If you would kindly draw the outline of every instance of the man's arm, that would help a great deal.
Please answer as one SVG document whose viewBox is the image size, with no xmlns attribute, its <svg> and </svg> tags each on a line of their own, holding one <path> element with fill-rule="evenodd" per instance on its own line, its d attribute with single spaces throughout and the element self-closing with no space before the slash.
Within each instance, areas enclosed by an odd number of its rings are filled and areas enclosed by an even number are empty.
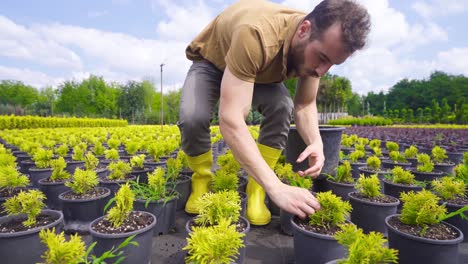
<svg viewBox="0 0 468 264">
<path fill-rule="evenodd" d="M 245 117 L 250 109 L 254 87 L 252 83 L 241 80 L 231 73 L 228 67 L 226 67 L 221 84 L 221 92 L 219 113 L 220 127 L 221 132 L 236 158 L 242 166 L 265 190 L 279 207 L 302 218 L 314 213 L 320 207 L 318 202 L 314 196 L 307 190 L 301 188 L 293 187 L 283 184 L 263 159 L 251 135 L 245 122 Z"/>
<path fill-rule="evenodd" d="M 297 85 L 297 91 L 294 100 L 295 111 L 294 109 L 296 127 L 302 138 L 307 146 L 305 150 L 298 157 L 297 162 L 301 162 L 307 158 L 309 159 L 309 168 L 304 171 L 299 171 L 300 176 L 308 175 L 314 177 L 320 176 L 319 175 L 324 163 L 323 145 L 319 130 L 318 121 L 318 113 L 316 103 L 316 98 L 319 85 L 319 78 L 311 77 L 304 78 L 300 78 Z"/>
</svg>

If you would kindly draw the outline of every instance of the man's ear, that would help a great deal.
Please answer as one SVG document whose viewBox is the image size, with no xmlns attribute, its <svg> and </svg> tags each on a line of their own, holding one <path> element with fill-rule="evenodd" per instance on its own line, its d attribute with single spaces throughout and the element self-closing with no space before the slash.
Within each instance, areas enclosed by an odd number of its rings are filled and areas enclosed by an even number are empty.
<svg viewBox="0 0 468 264">
<path fill-rule="evenodd" d="M 306 20 L 305 20 L 299 25 L 298 29 L 297 34 L 300 39 L 302 39 L 309 38 L 309 37 L 311 33 L 312 28 L 312 24 L 310 21 Z"/>
</svg>

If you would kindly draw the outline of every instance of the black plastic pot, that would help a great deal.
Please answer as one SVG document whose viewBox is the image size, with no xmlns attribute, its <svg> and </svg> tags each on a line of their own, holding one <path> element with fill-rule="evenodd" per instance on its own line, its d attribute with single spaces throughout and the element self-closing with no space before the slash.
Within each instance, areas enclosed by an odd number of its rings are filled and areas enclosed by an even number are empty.
<svg viewBox="0 0 468 264">
<path fill-rule="evenodd" d="M 461 230 L 461 231 L 464 235 L 463 243 L 464 242 L 468 242 L 468 221 L 467 221 L 463 219 L 458 215 L 445 220 L 447 223 L 451 224 Z M 456 211 L 463 207 L 464 206 L 450 203 L 446 203 L 447 213 L 455 212 Z M 463 215 L 468 216 L 468 212 L 466 210 Z"/>
<path fill-rule="evenodd" d="M 323 144 L 323 149 L 325 157 L 325 162 L 320 175 L 318 179 L 323 179 L 327 177 L 326 174 L 335 175 L 336 173 L 336 168 L 338 165 L 342 131 L 346 130 L 344 127 L 324 126 L 319 126 L 319 129 Z M 297 127 L 290 127 L 286 149 L 286 160 L 293 165 L 293 171 L 306 170 L 309 166 L 307 159 L 300 163 L 295 163 L 298 157 L 306 147 L 304 142 L 296 128 Z M 321 191 L 319 186 L 314 186 L 314 188 L 320 189 L 314 191 Z"/>
<path fill-rule="evenodd" d="M 358 179 L 360 177 L 360 173 L 359 168 L 362 167 L 366 166 L 366 162 L 354 162 L 354 163 L 350 161 L 352 177 L 355 179 Z"/>
<path fill-rule="evenodd" d="M 407 158 L 407 161 L 411 163 L 411 166 L 409 167 L 416 167 L 418 163 L 417 158 Z"/>
<path fill-rule="evenodd" d="M 191 194 L 191 177 L 185 175 L 179 174 L 179 175 L 176 182 L 175 189 L 179 194 L 179 199 L 177 205 L 177 210 L 182 210 L 184 209 L 190 194 Z"/>
<path fill-rule="evenodd" d="M 146 208 L 145 206 L 146 200 L 136 199 L 134 203 L 134 210 L 139 211 L 143 211 L 148 212 L 152 214 L 156 217 L 157 221 L 152 233 L 156 236 L 161 235 L 168 234 L 171 229 L 175 228 L 175 217 L 178 197 L 174 197 L 166 201 L 164 200 L 154 201 L 150 202 Z"/>
<path fill-rule="evenodd" d="M 247 204 L 248 196 L 246 192 L 242 192 L 238 191 L 239 195 L 241 199 L 241 210 L 240 215 L 243 217 L 245 217 L 246 212 L 246 208 Z"/>
<path fill-rule="evenodd" d="M 146 183 L 148 182 L 148 178 L 147 174 L 150 173 L 151 173 L 155 170 L 151 167 L 146 167 L 142 170 L 132 170 L 131 174 L 137 178 L 139 178 L 139 183 Z"/>
<path fill-rule="evenodd" d="M 66 226 L 65 225 L 65 230 L 69 231 L 84 232 L 88 232 L 89 224 L 94 220 L 99 217 L 104 215 L 104 208 L 110 198 L 111 193 L 109 189 L 101 187 L 96 187 L 107 190 L 105 194 L 99 197 L 77 200 L 73 200 L 65 199 L 64 195 L 72 191 L 65 192 L 59 195 L 59 199 L 61 200 L 62 204 L 62 209 Z"/>
<path fill-rule="evenodd" d="M 444 176 L 444 172 L 440 171 L 434 170 L 431 172 L 418 172 L 416 168 L 412 168 L 408 171 L 410 171 L 415 175 L 415 179 L 418 181 L 420 181 L 428 183 L 435 179 L 436 179 L 440 178 Z"/>
<path fill-rule="evenodd" d="M 105 217 L 105 216 L 100 217 L 92 222 L 89 227 L 89 231 L 93 241 L 97 243 L 93 250 L 93 253 L 98 256 L 111 249 L 116 247 L 129 237 L 133 235 L 137 235 L 131 240 L 136 242 L 140 245 L 138 246 L 129 245 L 123 249 L 125 258 L 121 263 L 124 264 L 134 264 L 138 263 L 145 264 L 151 262 L 151 256 L 152 244 L 153 230 L 157 221 L 155 216 L 147 212 L 142 212 L 153 217 L 153 222 L 148 226 L 142 229 L 136 231 L 118 234 L 106 234 L 95 231 L 93 227 L 96 223 Z"/>
<path fill-rule="evenodd" d="M 330 191 L 341 198 L 346 201 L 350 199 L 349 198 L 348 193 L 355 191 L 355 184 L 353 183 L 345 183 L 335 182 L 328 179 L 326 179 L 326 184 L 325 191 Z"/>
<path fill-rule="evenodd" d="M 20 172 L 24 174 L 29 174 L 29 169 L 36 166 L 34 161 L 27 159 L 29 160 L 24 160 L 18 163 L 20 167 Z"/>
<path fill-rule="evenodd" d="M 30 167 L 32 168 L 29 168 L 29 177 L 32 187 L 37 188 L 39 188 L 39 180 L 48 178 L 49 177 L 52 175 L 52 168 L 46 168 L 42 169 L 34 168 Z"/>
<path fill-rule="evenodd" d="M 291 220 L 294 216 L 294 215 L 282 209 L 280 209 L 280 226 L 282 231 L 287 235 L 292 236 L 293 234 L 293 229 L 292 225 Z"/>
<path fill-rule="evenodd" d="M 106 168 L 97 168 L 94 170 L 99 178 L 104 178 L 108 176 L 109 172 L 110 171 Z"/>
<path fill-rule="evenodd" d="M 63 216 L 60 211 L 48 210 L 42 210 L 41 213 L 56 217 L 57 220 L 45 226 L 35 228 L 25 231 L 13 233 L 0 233 L 0 248 L 1 264 L 20 264 L 37 263 L 42 262 L 41 254 L 42 256 L 46 250 L 46 246 L 40 241 L 38 233 L 43 229 L 49 229 L 55 227 L 55 232 L 60 233 L 63 223 Z M 25 215 L 18 215 L 14 216 L 10 216 L 0 217 L 0 224 L 23 217 Z"/>
<path fill-rule="evenodd" d="M 398 199 L 400 198 L 400 194 L 403 192 L 410 192 L 408 191 L 418 192 L 422 190 L 423 189 L 421 186 L 417 185 L 407 185 L 394 183 L 389 181 L 385 179 L 383 179 L 384 189 L 384 194 L 394 197 Z M 397 210 L 401 210 L 403 203 L 401 200 L 400 203 L 397 207 Z"/>
<path fill-rule="evenodd" d="M 45 200 L 45 204 L 46 204 L 48 208 L 55 210 L 62 210 L 62 202 L 59 198 L 59 195 L 65 192 L 71 188 L 64 186 L 65 181 L 59 182 L 49 182 L 45 180 L 47 179 L 42 179 L 40 180 L 39 181 L 39 189 L 46 195 L 47 199 Z"/>
<path fill-rule="evenodd" d="M 73 175 L 75 171 L 78 167 L 82 167 L 85 163 L 84 161 L 77 161 L 69 160 L 65 163 L 67 163 L 67 165 L 65 169 L 68 172 L 72 175 Z"/>
<path fill-rule="evenodd" d="M 450 163 L 435 163 L 434 166 L 434 170 L 442 171 L 446 175 L 448 174 L 453 175 L 456 164 L 452 162 L 448 162 Z"/>
<path fill-rule="evenodd" d="M 390 169 L 390 170 L 397 166 L 401 167 L 404 169 L 409 169 L 412 165 L 412 163 L 411 162 L 403 163 L 399 162 L 395 162 L 392 160 L 382 160 L 381 163 L 381 167 L 384 169 Z"/>
<path fill-rule="evenodd" d="M 381 169 L 378 171 L 374 171 L 366 166 L 364 167 L 359 167 L 359 172 L 367 177 L 369 177 L 372 175 L 377 174 L 378 178 L 379 178 L 381 187 L 381 191 L 384 192 L 384 189 L 383 180 L 385 177 L 385 175 L 387 175 L 391 174 L 391 170 L 387 169 Z"/>
<path fill-rule="evenodd" d="M 399 264 L 412 264 L 416 263 L 433 264 L 459 264 L 459 259 L 458 248 L 460 243 L 463 241 L 463 235 L 459 229 L 447 223 L 441 222 L 456 231 L 459 235 L 455 239 L 449 240 L 436 240 L 418 237 L 399 231 L 389 224 L 389 220 L 395 217 L 399 217 L 401 215 L 392 215 L 385 218 L 385 223 L 388 229 L 388 244 L 390 248 L 396 249 L 399 251 L 398 255 Z"/>
<path fill-rule="evenodd" d="M 379 203 L 360 199 L 355 196 L 356 192 L 347 194 L 349 195 L 349 201 L 353 209 L 351 212 L 350 218 L 351 222 L 362 228 L 365 233 L 368 233 L 372 231 L 380 232 L 387 236 L 387 229 L 385 224 L 385 220 L 387 216 L 391 215 L 396 214 L 398 205 L 400 202 L 397 198 L 397 201 L 392 203 Z"/>
<path fill-rule="evenodd" d="M 238 256 L 233 263 L 240 264 L 244 263 L 244 261 L 246 253 L 246 246 L 247 248 L 246 239 L 248 234 L 250 230 L 250 225 L 249 221 L 245 218 L 241 216 L 240 218 L 239 216 L 239 221 L 243 221 L 246 226 L 245 230 L 242 233 L 246 235 L 242 238 L 243 240 L 243 245 L 244 243 L 245 247 L 239 249 L 238 252 L 239 253 Z M 186 223 L 185 227 L 187 234 L 193 233 L 192 232 L 192 230 L 190 228 L 190 227 L 194 221 L 194 218 L 190 218 Z"/>
<path fill-rule="evenodd" d="M 456 164 L 459 164 L 463 162 L 463 152 L 447 152 L 448 159 Z"/>
<path fill-rule="evenodd" d="M 111 196 L 113 197 L 118 190 L 119 190 L 120 186 L 124 184 L 129 181 L 135 180 L 136 178 L 135 176 L 131 175 L 130 175 L 124 180 L 110 180 L 107 178 L 100 178 L 99 181 L 99 186 L 107 188 L 111 191 Z"/>
<path fill-rule="evenodd" d="M 239 181 L 237 191 L 242 192 L 246 192 L 246 187 L 248 182 L 248 178 L 249 177 L 239 176 Z"/>
<path fill-rule="evenodd" d="M 296 223 L 297 217 L 292 217 L 291 222 L 293 229 L 293 237 L 295 260 L 295 264 L 322 264 L 328 261 L 345 257 L 345 249 L 342 245 L 338 244 L 337 240 L 332 236 L 311 232 L 300 227 Z"/>
<path fill-rule="evenodd" d="M 145 167 L 151 167 L 152 169 L 156 169 L 157 167 L 161 167 L 165 168 L 166 166 L 166 161 L 160 161 L 156 162 L 153 160 L 147 160 L 149 161 L 144 161 L 143 163 Z"/>
</svg>

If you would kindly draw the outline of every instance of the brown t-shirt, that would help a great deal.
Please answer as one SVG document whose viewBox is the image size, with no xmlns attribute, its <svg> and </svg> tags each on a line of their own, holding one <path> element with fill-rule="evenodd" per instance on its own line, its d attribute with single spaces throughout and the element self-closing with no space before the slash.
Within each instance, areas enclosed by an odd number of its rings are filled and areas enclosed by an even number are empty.
<svg viewBox="0 0 468 264">
<path fill-rule="evenodd" d="M 287 57 L 290 44 L 298 25 L 305 18 L 305 13 L 291 9 L 281 5 L 261 0 L 241 0 L 221 12 L 190 44 L 185 51 L 188 59 L 193 61 L 206 59 L 222 71 L 228 66 L 232 73 L 241 80 L 259 83 L 275 83 L 283 81 L 294 76 L 287 76 Z"/>
</svg>

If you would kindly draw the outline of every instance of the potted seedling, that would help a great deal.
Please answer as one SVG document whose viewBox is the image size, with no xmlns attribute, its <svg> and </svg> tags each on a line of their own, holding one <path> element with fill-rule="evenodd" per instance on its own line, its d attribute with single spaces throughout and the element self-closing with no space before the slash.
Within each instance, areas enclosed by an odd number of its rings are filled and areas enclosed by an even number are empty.
<svg viewBox="0 0 468 264">
<path fill-rule="evenodd" d="M 100 164 L 104 166 L 108 166 L 110 163 L 119 161 L 120 160 L 120 156 L 118 151 L 115 149 L 109 149 L 104 151 L 104 155 L 105 159 L 101 160 L 100 159 Z"/>
<path fill-rule="evenodd" d="M 364 234 L 363 230 L 351 224 L 343 224 L 341 227 L 341 231 L 337 232 L 334 237 L 338 242 L 346 248 L 346 254 L 345 258 L 325 263 L 328 264 L 346 264 L 369 263 L 377 264 L 382 263 L 398 263 L 398 251 L 394 249 L 390 249 L 386 247 L 387 241 L 381 233 L 377 232 L 371 232 L 368 234 Z"/>
<path fill-rule="evenodd" d="M 369 142 L 367 150 L 372 150 L 376 148 L 381 148 L 381 140 L 379 139 L 373 139 Z"/>
<path fill-rule="evenodd" d="M 177 210 L 181 210 L 184 209 L 191 191 L 191 178 L 186 175 L 180 174 L 182 167 L 181 161 L 173 158 L 169 158 L 166 162 L 166 176 L 168 187 L 173 189 L 170 190 L 179 193 L 179 199 L 177 203 Z"/>
<path fill-rule="evenodd" d="M 233 225 L 238 233 L 244 234 L 244 236 L 237 236 L 243 239 L 242 244 L 245 244 L 246 235 L 250 229 L 250 224 L 246 218 L 240 216 L 240 197 L 236 190 L 234 191 L 223 191 L 215 193 L 207 193 L 205 194 L 197 200 L 197 207 L 200 208 L 199 215 L 187 221 L 186 226 L 186 230 L 190 235 L 190 239 L 195 237 L 191 234 L 200 228 L 214 227 L 218 225 Z M 245 256 L 245 247 L 239 247 L 238 243 L 231 245 L 225 245 L 233 247 L 228 251 L 238 253 L 233 255 L 229 255 L 230 258 L 234 258 L 235 263 L 243 263 Z M 188 256 L 188 258 L 192 258 L 192 256 Z M 194 247 L 190 247 L 189 250 Z M 194 259 L 197 256 L 193 256 Z"/>
<path fill-rule="evenodd" d="M 57 156 L 65 158 L 69 155 L 69 148 L 67 144 L 60 144 L 58 147 L 54 148 L 54 152 Z"/>
<path fill-rule="evenodd" d="M 108 167 L 109 171 L 109 176 L 99 179 L 99 185 L 107 188 L 111 190 L 111 195 L 115 194 L 120 187 L 120 185 L 132 180 L 136 180 L 136 177 L 130 174 L 132 170 L 130 163 L 120 160 L 119 161 L 110 163 Z"/>
<path fill-rule="evenodd" d="M 84 166 L 86 170 L 94 170 L 98 176 L 99 178 L 103 178 L 107 176 L 108 172 L 108 170 L 106 166 L 100 165 L 98 164 L 100 163 L 98 158 L 91 152 L 88 152 L 85 156 L 85 166 Z"/>
<path fill-rule="evenodd" d="M 349 161 L 352 169 L 351 172 L 352 172 L 352 176 L 354 179 L 358 179 L 360 174 L 359 169 L 361 167 L 365 166 L 366 164 L 365 159 L 364 161 L 365 155 L 366 154 L 362 151 L 357 150 L 352 152 L 349 155 Z"/>
<path fill-rule="evenodd" d="M 399 263 L 403 264 L 416 263 L 434 264 L 447 263 L 458 263 L 458 246 L 463 240 L 463 234 L 459 229 L 443 221 L 456 215 L 464 216 L 463 211 L 468 208 L 461 209 L 455 213 L 447 214 L 445 206 L 439 204 L 440 199 L 434 194 L 427 190 L 423 190 L 416 193 L 411 191 L 407 193 L 402 193 L 400 198 L 403 202 L 403 207 L 400 215 L 397 214 L 386 217 L 385 222 L 388 228 L 388 237 L 389 247 L 399 250 Z"/>
<path fill-rule="evenodd" d="M 85 153 L 87 149 L 87 147 L 86 143 L 81 143 L 73 147 L 73 154 L 70 160 L 67 161 L 67 165 L 66 170 L 71 174 L 73 174 L 76 169 L 77 168 L 83 166 L 85 163 Z"/>
<path fill-rule="evenodd" d="M 244 243 L 245 233 L 238 232 L 235 225 L 234 225 L 228 220 L 223 219 L 216 225 L 205 227 L 193 227 L 192 231 L 187 239 L 187 246 L 182 249 L 187 251 L 187 256 L 185 259 L 186 263 L 217 263 L 222 264 L 239 263 L 243 263 L 239 256 L 245 247 Z"/>
<path fill-rule="evenodd" d="M 110 148 L 118 151 L 119 149 L 120 144 L 121 146 L 121 142 L 117 137 L 113 136 L 107 141 L 107 144 L 109 147 Z"/>
<path fill-rule="evenodd" d="M 336 172 L 335 176 L 329 175 L 327 179 L 326 190 L 329 190 L 344 200 L 349 200 L 348 193 L 355 191 L 355 180 L 352 176 L 352 169 L 350 164 L 348 161 L 344 161 L 341 165 L 338 166 Z"/>
<path fill-rule="evenodd" d="M 27 141 L 25 141 L 21 143 L 20 148 L 22 151 L 28 153 L 25 155 L 18 155 L 17 158 L 17 162 L 20 167 L 20 172 L 24 173 L 25 174 L 29 174 L 29 168 L 36 166 L 35 162 L 32 158 L 36 152 L 40 149 L 42 149 L 42 146 L 36 143 L 34 143 Z"/>
<path fill-rule="evenodd" d="M 387 233 L 386 227 L 384 221 L 387 216 L 397 213 L 397 207 L 400 202 L 397 198 L 388 195 L 382 194 L 380 181 L 376 174 L 369 176 L 368 178 L 363 175 L 357 180 L 355 187 L 357 191 L 348 194 L 350 199 L 349 201 L 353 208 L 351 215 L 351 221 L 366 232 L 375 231 L 380 232 L 386 235 Z"/>
<path fill-rule="evenodd" d="M 455 176 L 455 177 L 464 181 L 466 185 L 467 183 L 468 185 L 468 152 L 465 152 L 463 158 L 463 163 L 458 165 L 454 168 Z"/>
<path fill-rule="evenodd" d="M 16 161 L 16 157 L 9 153 L 5 153 L 7 152 L 3 153 L 0 153 L 0 167 L 10 166 L 11 167 L 16 167 L 17 165 Z"/>
<path fill-rule="evenodd" d="M 148 167 L 144 165 L 144 163 L 146 155 L 145 154 L 141 154 L 139 155 L 134 156 L 130 159 L 130 163 L 132 170 L 130 174 L 136 176 L 134 177 L 139 177 L 139 181 L 142 183 L 148 183 L 147 174 L 152 172 L 154 169 L 148 166 Z"/>
<path fill-rule="evenodd" d="M 418 149 L 415 145 L 411 145 L 409 148 L 405 149 L 404 153 L 404 157 L 405 157 L 407 161 L 411 163 L 411 167 L 416 167 L 418 162 L 417 161 Z"/>
<path fill-rule="evenodd" d="M 407 192 L 412 191 L 416 192 L 420 191 L 425 187 L 425 183 L 416 181 L 414 174 L 410 171 L 406 171 L 401 167 L 398 166 L 392 169 L 392 173 L 387 177 L 383 179 L 384 189 L 384 193 L 393 197 L 399 198 L 402 192 Z M 397 209 L 400 210 L 402 206 L 401 200 Z"/>
<path fill-rule="evenodd" d="M 341 142 L 341 146 L 340 150 L 343 151 L 344 154 L 347 155 L 349 154 L 354 150 L 352 146 L 353 146 L 354 142 L 352 138 L 345 134 L 342 134 Z"/>
<path fill-rule="evenodd" d="M 233 151 L 228 150 L 225 154 L 219 156 L 216 162 L 219 167 L 225 171 L 229 173 L 234 173 L 232 174 L 238 175 L 239 180 L 238 181 L 238 191 L 242 192 L 246 192 L 247 178 L 248 180 L 247 175 L 243 175 L 241 170 L 241 166 L 235 158 L 232 152 Z"/>
<path fill-rule="evenodd" d="M 53 170 L 51 176 L 47 178 L 39 180 L 39 188 L 47 197 L 46 201 L 46 205 L 51 209 L 58 210 L 62 210 L 61 201 L 58 197 L 60 194 L 68 190 L 64 183 L 70 178 L 70 175 L 65 169 L 67 165 L 63 157 L 60 157 L 51 161 L 51 166 Z"/>
<path fill-rule="evenodd" d="M 105 149 L 100 141 L 96 141 L 91 149 L 92 152 L 99 160 L 100 161 L 105 159 L 105 155 L 104 157 L 105 151 L 107 149 Z"/>
<path fill-rule="evenodd" d="M 47 150 L 42 148 L 38 148 L 34 154 L 32 159 L 33 159 L 35 163 L 35 167 L 33 167 L 29 168 L 29 174 L 31 183 L 33 187 L 38 188 L 39 186 L 38 182 L 41 179 L 49 178 L 52 173 L 51 162 L 53 158 L 53 153 L 51 150 Z"/>
<path fill-rule="evenodd" d="M 65 183 L 66 186 L 72 189 L 61 194 L 58 196 L 62 203 L 62 208 L 66 225 L 65 230 L 80 232 L 88 232 L 88 227 L 90 222 L 104 214 L 103 210 L 110 196 L 110 192 L 109 188 L 97 187 L 99 180 L 94 170 L 83 170 L 78 168 L 73 175 L 71 181 Z"/>
<path fill-rule="evenodd" d="M 177 193 L 170 191 L 167 187 L 167 180 L 165 177 L 165 172 L 162 167 L 158 167 L 152 172 L 147 175 L 148 182 L 147 184 L 139 182 L 139 177 L 136 182 L 130 182 L 132 190 L 136 197 L 134 205 L 135 210 L 149 212 L 156 216 L 157 222 L 154 231 L 154 235 L 168 234 L 171 229 L 175 228 L 175 217 L 178 197 Z"/>
<path fill-rule="evenodd" d="M 113 263 L 118 263 L 125 259 L 124 252 L 124 248 L 128 245 L 139 246 L 137 242 L 131 241 L 134 237 L 133 235 L 127 239 L 118 246 L 104 253 L 98 257 L 94 255 L 89 255 L 92 250 L 96 245 L 96 242 L 92 243 L 87 250 L 85 244 L 81 237 L 76 234 L 71 235 L 69 240 L 67 241 L 63 231 L 59 234 L 55 233 L 55 228 L 50 229 L 42 229 L 39 234 L 39 237 L 42 243 L 46 245 L 47 249 L 42 257 L 46 264 L 102 264 L 109 263 L 105 262 L 113 259 L 117 260 Z"/>
<path fill-rule="evenodd" d="M 440 171 L 444 172 L 447 174 L 453 174 L 454 170 L 454 168 L 456 164 L 448 159 L 448 157 L 446 153 L 446 150 L 438 146 L 435 146 L 432 150 L 432 158 L 434 162 L 434 169 Z"/>
<path fill-rule="evenodd" d="M 144 161 L 144 165 L 153 168 L 153 169 L 157 167 L 165 167 L 166 165 L 166 160 L 162 161 L 161 159 L 160 161 L 160 157 L 164 155 L 164 149 L 160 143 L 158 142 L 153 142 L 149 144 L 148 143 L 147 150 L 148 154 L 151 158 Z"/>
<path fill-rule="evenodd" d="M 16 195 L 6 200 L 3 206 L 8 216 L 0 217 L 0 256 L 2 256 L 2 263 L 8 264 L 29 263 L 36 263 L 40 261 L 40 257 L 43 251 L 40 242 L 38 234 L 40 230 L 55 227 L 60 227 L 63 223 L 63 216 L 60 211 L 48 210 L 43 209 L 45 205 L 42 200 L 47 199 L 43 193 L 37 190 L 30 190 L 26 191 L 22 191 Z"/>
<path fill-rule="evenodd" d="M 19 172 L 15 167 L 11 166 L 0 166 L 0 210 L 6 199 L 14 196 L 18 194 L 22 190 L 26 188 L 30 183 L 29 178 Z M 5 214 L 2 209 L 0 212 L 0 216 L 6 215 Z"/>
<path fill-rule="evenodd" d="M 444 203 L 448 213 L 455 212 L 468 205 L 468 200 L 466 196 L 466 185 L 464 181 L 453 177 L 446 176 L 439 179 L 434 180 L 431 182 L 432 190 L 435 194 L 441 198 L 440 203 Z M 446 219 L 446 222 L 451 224 L 455 226 L 461 230 L 464 235 L 464 242 L 468 241 L 468 221 L 464 220 L 468 218 L 468 213 L 464 211 L 464 217 L 459 215 Z"/>
<path fill-rule="evenodd" d="M 365 175 L 366 176 L 370 176 L 376 174 L 381 182 L 381 185 L 383 189 L 383 183 L 382 181 L 385 176 L 391 173 L 391 169 L 385 169 L 381 168 L 381 161 L 379 157 L 375 156 L 370 156 L 372 157 L 367 158 L 366 163 L 367 166 L 361 167 L 359 169 L 360 173 Z"/>
<path fill-rule="evenodd" d="M 246 193 L 239 190 L 239 178 L 236 172 L 235 172 L 225 167 L 216 171 L 213 176 L 211 182 L 211 191 L 216 192 L 231 190 L 234 191 L 238 191 L 241 199 L 241 216 L 245 217 L 247 200 L 248 198 Z"/>
<path fill-rule="evenodd" d="M 386 151 L 385 150 L 383 154 L 388 155 L 389 155 L 389 153 L 393 151 L 397 151 L 398 153 L 399 149 L 399 144 L 395 142 L 391 141 L 388 141 L 385 143 Z"/>
<path fill-rule="evenodd" d="M 187 156 L 185 152 L 181 150 L 180 149 L 177 153 L 177 155 L 176 159 L 177 159 L 180 161 L 181 165 L 181 169 L 180 173 L 187 176 L 191 177 L 193 173 L 188 164 Z"/>
<path fill-rule="evenodd" d="M 417 155 L 418 164 L 416 168 L 413 168 L 409 170 L 415 175 L 416 180 L 421 181 L 423 181 L 427 183 L 437 178 L 439 178 L 443 176 L 443 172 L 442 171 L 434 170 L 434 164 L 431 160 L 430 156 L 428 154 L 422 153 Z"/>
<path fill-rule="evenodd" d="M 115 205 L 108 211 L 106 215 L 98 218 L 91 223 L 89 229 L 92 239 L 97 243 L 93 250 L 96 255 L 100 255 L 121 243 L 130 236 L 135 235 L 134 241 L 138 243 L 139 247 L 134 247 L 128 248 L 124 254 L 126 257 L 122 263 L 132 264 L 135 263 L 149 263 L 151 258 L 153 230 L 156 224 L 156 217 L 151 213 L 140 211 L 133 211 L 133 206 L 135 197 L 128 182 L 120 187 L 115 196 L 111 201 L 115 201 Z"/>
<path fill-rule="evenodd" d="M 307 218 L 303 220 L 295 217 L 291 220 L 294 232 L 294 247 L 295 261 L 297 264 L 310 263 L 324 263 L 328 261 L 344 257 L 345 250 L 337 241 L 334 236 L 340 229 L 340 225 L 346 222 L 352 209 L 348 201 L 344 201 L 339 197 L 329 191 L 317 193 L 317 199 L 320 204 L 320 210 L 318 210 Z"/>
<path fill-rule="evenodd" d="M 139 151 L 141 144 L 138 140 L 132 139 L 130 140 L 124 144 L 125 146 L 126 155 L 128 156 L 128 160 L 129 159 L 133 156 Z"/>
<path fill-rule="evenodd" d="M 389 159 L 387 160 L 382 160 L 382 168 L 388 169 L 392 169 L 397 166 L 401 167 L 405 169 L 409 169 L 412 165 L 411 163 L 407 161 L 404 155 L 398 151 L 397 151 L 394 150 L 389 152 Z"/>
</svg>

